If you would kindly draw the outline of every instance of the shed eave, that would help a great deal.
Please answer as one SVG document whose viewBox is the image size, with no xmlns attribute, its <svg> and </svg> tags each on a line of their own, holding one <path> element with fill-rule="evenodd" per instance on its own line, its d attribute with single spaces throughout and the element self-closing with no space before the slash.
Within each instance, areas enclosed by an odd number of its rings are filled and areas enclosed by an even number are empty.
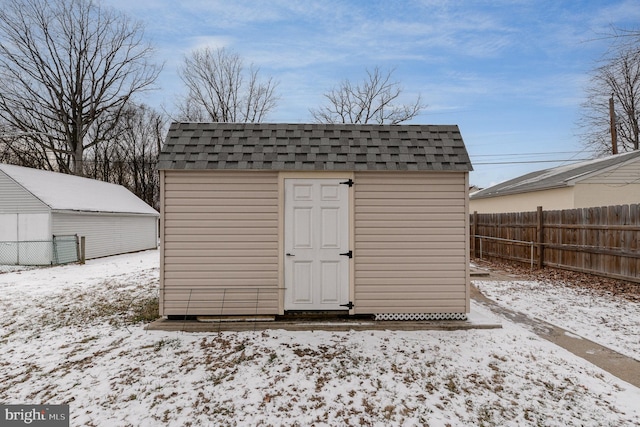
<svg viewBox="0 0 640 427">
<path fill-rule="evenodd" d="M 158 213 L 128 212 L 116 211 L 102 211 L 86 210 L 64 209 L 51 209 L 51 213 L 64 214 L 82 214 L 103 215 L 107 215 L 111 216 L 115 215 L 132 216 L 141 216 L 158 217 L 161 215 Z"/>
<path fill-rule="evenodd" d="M 569 182 L 564 182 L 560 184 L 553 185 L 535 189 L 526 189 L 522 190 L 520 189 L 500 191 L 491 193 L 485 195 L 479 194 L 470 195 L 469 197 L 470 201 L 482 199 L 487 199 L 504 196 L 522 194 L 539 192 L 549 190 L 571 187 L 575 186 L 575 181 L 571 181 Z"/>
<path fill-rule="evenodd" d="M 159 167 L 157 171 L 192 171 L 196 172 L 209 171 L 232 171 L 249 172 L 253 171 L 258 172 L 305 172 L 309 171 L 318 172 L 353 172 L 357 171 L 392 172 L 417 172 L 428 173 L 432 172 L 443 173 L 468 173 L 474 170 L 470 165 L 465 165 L 458 168 L 445 169 L 427 168 L 404 169 L 398 168 L 377 168 L 373 167 L 369 168 L 360 166 L 356 167 L 346 165 L 343 167 L 335 167 L 325 168 L 315 167 L 280 167 L 274 168 L 252 167 L 214 167 L 208 168 L 186 167 L 177 167 L 173 166 L 167 167 Z"/>
</svg>

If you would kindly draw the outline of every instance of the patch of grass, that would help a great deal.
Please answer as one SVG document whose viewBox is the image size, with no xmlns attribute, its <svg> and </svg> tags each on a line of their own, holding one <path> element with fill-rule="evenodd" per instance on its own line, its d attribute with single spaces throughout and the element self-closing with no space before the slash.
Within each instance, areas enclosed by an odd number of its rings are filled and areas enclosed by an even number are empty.
<svg viewBox="0 0 640 427">
<path fill-rule="evenodd" d="M 384 420 L 390 421 L 392 418 L 396 409 L 395 406 L 391 405 L 388 405 L 384 407 L 382 411 L 382 416 L 386 419 Z"/>
<path fill-rule="evenodd" d="M 162 339 L 159 341 L 155 343 L 153 347 L 156 352 L 161 350 L 164 347 L 176 348 L 180 347 L 181 343 L 180 339 L 176 338 L 172 338 L 170 339 Z"/>
<path fill-rule="evenodd" d="M 486 405 L 482 405 L 478 411 L 478 422 L 479 426 L 494 426 L 499 425 L 495 421 L 493 412 L 490 407 Z"/>
<path fill-rule="evenodd" d="M 12 335 L 16 333 L 16 330 L 11 330 L 5 334 L 1 336 L 0 337 L 3 341 L 2 342 L 6 341 L 6 339 L 10 337 Z"/>
<path fill-rule="evenodd" d="M 458 392 L 458 388 L 454 380 L 454 376 L 453 375 L 449 375 L 447 378 L 448 380 L 445 386 L 450 392 L 454 394 Z"/>
<path fill-rule="evenodd" d="M 148 323 L 153 321 L 159 318 L 159 299 L 157 296 L 142 300 L 136 304 L 132 304 L 132 313 L 129 320 L 133 323 L 143 322 L 144 323 Z"/>
<path fill-rule="evenodd" d="M 99 337 L 95 336 L 90 336 L 83 338 L 79 343 L 83 344 L 97 339 Z"/>
</svg>

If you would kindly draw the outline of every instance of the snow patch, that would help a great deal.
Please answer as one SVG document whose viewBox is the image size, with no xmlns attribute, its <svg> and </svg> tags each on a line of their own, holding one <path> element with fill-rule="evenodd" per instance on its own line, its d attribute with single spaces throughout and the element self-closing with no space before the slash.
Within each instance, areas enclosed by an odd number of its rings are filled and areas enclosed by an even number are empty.
<svg viewBox="0 0 640 427">
<path fill-rule="evenodd" d="M 72 425 L 124 425 L 147 426 L 170 425 L 365 425 L 444 426 L 448 425 L 561 426 L 639 425 L 640 390 L 620 380 L 504 318 L 499 318 L 481 305 L 472 302 L 472 313 L 503 325 L 503 329 L 451 331 L 287 331 L 275 329 L 263 331 L 207 333 L 149 331 L 131 319 L 138 307 L 158 296 L 158 254 L 157 250 L 87 261 L 87 265 L 71 265 L 0 274 L 0 392 L 4 403 L 69 403 Z M 565 309 L 545 308 L 549 320 L 574 326 L 571 330 L 584 336 L 600 334 L 601 322 L 568 322 L 583 301 L 581 296 L 558 290 L 553 299 Z M 506 296 L 521 292 L 518 305 L 547 306 L 547 296 L 534 286 L 502 281 L 498 286 L 480 283 L 482 289 Z M 601 316 L 599 306 L 615 303 L 593 296 L 588 305 L 591 319 Z M 603 334 L 615 333 L 619 340 L 637 330 L 609 327 Z M 619 309 L 638 322 L 637 307 Z M 633 353 L 638 349 L 630 337 L 623 346 Z"/>
</svg>

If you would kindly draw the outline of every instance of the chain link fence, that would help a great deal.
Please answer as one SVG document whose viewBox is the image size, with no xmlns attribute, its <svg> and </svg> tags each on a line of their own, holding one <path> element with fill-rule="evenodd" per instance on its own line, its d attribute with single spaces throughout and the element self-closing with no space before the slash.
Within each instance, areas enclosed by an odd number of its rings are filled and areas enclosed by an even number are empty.
<svg viewBox="0 0 640 427">
<path fill-rule="evenodd" d="M 71 263 L 79 261 L 79 240 L 77 235 L 67 235 L 63 236 L 55 236 L 50 240 L 18 241 L 0 241 L 0 273 L 17 270 L 25 266 L 36 266 L 55 265 Z"/>
</svg>

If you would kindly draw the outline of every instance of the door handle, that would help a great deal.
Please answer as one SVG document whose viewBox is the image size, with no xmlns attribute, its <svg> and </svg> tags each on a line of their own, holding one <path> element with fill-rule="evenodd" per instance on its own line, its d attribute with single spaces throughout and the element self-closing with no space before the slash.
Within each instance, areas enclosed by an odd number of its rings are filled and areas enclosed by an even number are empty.
<svg viewBox="0 0 640 427">
<path fill-rule="evenodd" d="M 294 254 L 290 253 L 286 253 L 287 258 L 288 257 L 291 257 L 296 256 Z"/>
<path fill-rule="evenodd" d="M 338 254 L 341 256 L 346 256 L 351 259 L 353 256 L 353 252 L 354 251 L 350 250 L 347 252 Z"/>
</svg>

